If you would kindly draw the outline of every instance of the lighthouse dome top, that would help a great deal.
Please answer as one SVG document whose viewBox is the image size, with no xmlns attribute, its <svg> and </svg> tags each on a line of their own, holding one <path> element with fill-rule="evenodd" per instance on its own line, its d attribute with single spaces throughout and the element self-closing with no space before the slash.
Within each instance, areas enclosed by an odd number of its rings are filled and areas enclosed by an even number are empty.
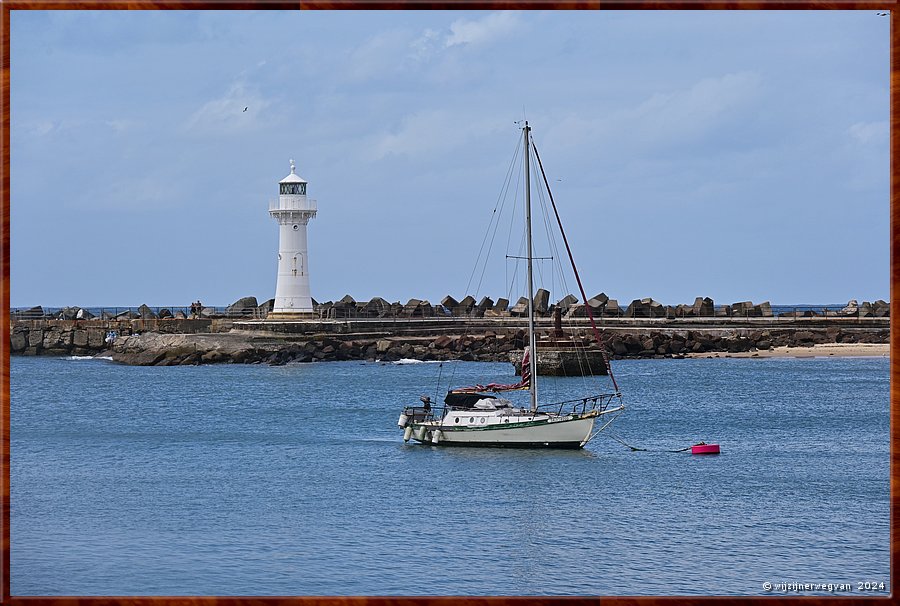
<svg viewBox="0 0 900 606">
<path fill-rule="evenodd" d="M 291 173 L 286 177 L 279 182 L 283 184 L 288 183 L 307 183 L 307 181 L 303 179 L 299 176 L 295 174 L 295 165 L 293 160 L 290 161 L 291 169 Z"/>
</svg>

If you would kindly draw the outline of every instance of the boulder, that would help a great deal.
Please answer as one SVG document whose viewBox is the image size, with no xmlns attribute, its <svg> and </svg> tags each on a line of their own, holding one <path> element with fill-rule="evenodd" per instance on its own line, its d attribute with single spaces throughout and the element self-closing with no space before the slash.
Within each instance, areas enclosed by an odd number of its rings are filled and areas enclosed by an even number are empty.
<svg viewBox="0 0 900 606">
<path fill-rule="evenodd" d="M 510 311 L 511 316 L 526 316 L 528 313 L 528 299 L 525 297 L 520 297 L 517 302 Z"/>
<path fill-rule="evenodd" d="M 571 306 L 579 302 L 578 298 L 571 294 L 567 294 L 565 297 L 556 303 L 556 307 L 560 308 L 563 313 Z"/>
<path fill-rule="evenodd" d="M 34 306 L 34 307 L 18 312 L 17 317 L 20 319 L 41 319 L 44 315 L 44 309 L 40 306 Z"/>
<path fill-rule="evenodd" d="M 630 318 L 649 317 L 649 306 L 646 306 L 641 299 L 635 299 L 629 304 L 624 313 L 624 316 Z"/>
<path fill-rule="evenodd" d="M 226 316 L 253 316 L 259 304 L 256 297 L 251 296 L 249 297 L 244 297 L 237 300 L 226 308 Z"/>
<path fill-rule="evenodd" d="M 606 305 L 610 298 L 604 293 L 602 292 L 589 299 L 588 304 L 593 307 L 602 306 Z M 590 303 L 595 300 L 598 303 Z"/>
<path fill-rule="evenodd" d="M 156 318 L 156 314 L 154 313 L 150 307 L 143 303 L 138 309 L 138 314 L 140 318 L 145 319 L 152 319 Z"/>
<path fill-rule="evenodd" d="M 750 301 L 745 301 L 731 304 L 731 315 L 738 317 L 749 317 L 752 313 L 753 307 L 753 303 Z"/>
<path fill-rule="evenodd" d="M 456 299 L 449 295 L 446 295 L 441 301 L 441 305 L 450 310 L 452 310 L 460 305 Z"/>
<path fill-rule="evenodd" d="M 692 307 L 693 315 L 697 317 L 711 317 L 716 316 L 714 302 L 711 298 L 706 297 L 706 298 L 697 297 Z"/>
<path fill-rule="evenodd" d="M 266 301 L 261 304 L 257 306 L 256 313 L 257 317 L 261 318 L 265 318 L 271 311 L 274 307 L 274 298 Z M 315 304 L 313 308 L 318 307 L 318 304 Z"/>
<path fill-rule="evenodd" d="M 183 311 L 179 309 L 174 314 L 174 319 L 178 319 L 181 320 L 186 319 L 186 315 L 185 315 L 184 311 Z"/>
<path fill-rule="evenodd" d="M 603 309 L 603 315 L 608 316 L 615 317 L 619 317 L 623 314 L 616 299 L 608 299 Z"/>
<path fill-rule="evenodd" d="M 839 315 L 844 316 L 857 316 L 859 309 L 859 305 L 857 300 L 851 299 L 845 307 L 840 310 Z"/>
<path fill-rule="evenodd" d="M 493 308 L 494 304 L 493 300 L 486 296 L 484 296 L 478 304 L 476 308 L 482 312 Z"/>
<path fill-rule="evenodd" d="M 493 309 L 497 312 L 505 312 L 509 310 L 509 300 L 501 297 L 497 301 Z"/>
<path fill-rule="evenodd" d="M 81 320 L 87 320 L 92 319 L 96 316 L 84 308 L 79 308 L 76 314 L 76 319 Z"/>
<path fill-rule="evenodd" d="M 875 317 L 885 317 L 889 316 L 890 312 L 890 307 L 888 303 L 882 300 L 876 300 L 872 305 L 873 313 Z"/>
<path fill-rule="evenodd" d="M 766 301 L 754 306 L 754 315 L 758 317 L 773 317 L 773 313 L 770 302 Z"/>
<path fill-rule="evenodd" d="M 161 308 L 157 316 L 161 319 L 165 319 L 172 318 L 173 316 L 172 311 L 167 308 Z"/>
<path fill-rule="evenodd" d="M 370 317 L 384 317 L 390 313 L 390 303 L 384 299 L 379 297 L 374 297 L 364 305 L 362 309 L 363 315 Z"/>
<path fill-rule="evenodd" d="M 546 314 L 549 309 L 549 300 L 550 292 L 542 288 L 539 288 L 535 294 L 533 303 L 535 312 L 537 314 Z"/>
<path fill-rule="evenodd" d="M 353 297 L 347 294 L 338 301 L 335 305 L 340 304 L 343 306 L 347 307 L 351 306 L 354 307 L 356 306 L 356 302 Z"/>
<path fill-rule="evenodd" d="M 565 318 L 587 317 L 586 305 L 581 304 L 573 304 L 569 305 L 565 314 Z M 592 310 L 595 314 L 598 312 Z"/>
<path fill-rule="evenodd" d="M 66 307 L 59 310 L 57 314 L 57 319 L 64 320 L 75 320 L 77 316 L 78 311 L 81 309 L 77 307 Z"/>
</svg>

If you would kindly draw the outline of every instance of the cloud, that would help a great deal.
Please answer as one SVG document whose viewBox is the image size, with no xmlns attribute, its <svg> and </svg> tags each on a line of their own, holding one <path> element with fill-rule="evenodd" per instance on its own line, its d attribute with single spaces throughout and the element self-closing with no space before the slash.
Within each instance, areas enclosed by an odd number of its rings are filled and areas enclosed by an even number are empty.
<svg viewBox="0 0 900 606">
<path fill-rule="evenodd" d="M 757 105 L 762 89 L 762 78 L 754 72 L 742 72 L 701 79 L 687 88 L 655 93 L 632 106 L 599 115 L 583 112 L 571 114 L 561 120 L 551 138 L 561 146 L 577 148 L 592 141 L 603 141 L 603 149 L 634 152 L 667 150 L 674 146 L 683 147 L 697 144 L 724 131 L 725 125 L 746 123 L 747 110 Z"/>
<path fill-rule="evenodd" d="M 256 88 L 239 79 L 232 84 L 224 95 L 205 104 L 188 119 L 186 127 L 190 131 L 231 134 L 251 130 L 259 125 L 266 109 L 271 105 L 271 101 L 265 99 Z"/>
<path fill-rule="evenodd" d="M 30 131 L 37 136 L 42 137 L 47 135 L 59 129 L 59 122 L 48 120 L 43 120 L 31 125 Z"/>
<path fill-rule="evenodd" d="M 458 19 L 450 25 L 451 34 L 445 38 L 445 48 L 461 45 L 478 45 L 491 42 L 496 39 L 504 37 L 516 31 L 522 24 L 518 13 L 513 11 L 499 11 L 488 14 L 481 19 L 475 20 Z"/>
<path fill-rule="evenodd" d="M 875 122 L 862 122 L 853 124 L 846 132 L 857 142 L 863 145 L 882 143 L 887 140 L 889 132 L 888 121 L 879 121 Z"/>
<path fill-rule="evenodd" d="M 134 129 L 138 124 L 137 122 L 126 119 L 114 119 L 106 121 L 104 124 L 113 130 L 117 134 L 122 134 Z"/>
<path fill-rule="evenodd" d="M 372 159 L 380 159 L 393 154 L 414 157 L 437 152 L 444 152 L 462 147 L 474 139 L 496 130 L 498 122 L 492 118 L 466 118 L 451 110 L 431 110 L 418 112 L 405 117 L 396 132 L 384 134 L 377 138 L 372 148 Z"/>
<path fill-rule="evenodd" d="M 428 60 L 434 54 L 441 44 L 441 36 L 439 32 L 430 28 L 426 28 L 421 35 L 410 43 L 410 55 L 413 60 L 420 62 Z"/>
</svg>

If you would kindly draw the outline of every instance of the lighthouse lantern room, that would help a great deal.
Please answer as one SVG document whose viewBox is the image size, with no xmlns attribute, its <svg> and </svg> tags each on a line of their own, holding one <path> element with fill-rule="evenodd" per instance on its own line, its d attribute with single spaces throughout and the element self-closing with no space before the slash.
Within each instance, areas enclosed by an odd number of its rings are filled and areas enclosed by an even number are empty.
<svg viewBox="0 0 900 606">
<path fill-rule="evenodd" d="M 278 270 L 274 306 L 269 315 L 270 318 L 297 318 L 310 317 L 313 313 L 313 309 L 310 286 L 307 236 L 307 226 L 310 219 L 315 217 L 317 212 L 316 201 L 307 198 L 307 181 L 295 174 L 295 163 L 290 160 L 291 173 L 279 182 L 279 197 L 277 202 L 270 203 L 269 214 L 279 223 L 279 239 Z"/>
</svg>

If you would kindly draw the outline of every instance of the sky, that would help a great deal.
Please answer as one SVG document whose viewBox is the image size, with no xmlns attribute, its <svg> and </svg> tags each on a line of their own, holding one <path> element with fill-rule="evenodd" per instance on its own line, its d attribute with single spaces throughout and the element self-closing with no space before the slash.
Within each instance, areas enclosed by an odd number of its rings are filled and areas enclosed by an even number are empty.
<svg viewBox="0 0 900 606">
<path fill-rule="evenodd" d="M 279 228 L 267 211 L 293 158 L 320 210 L 308 227 L 311 291 L 319 303 L 349 295 L 361 302 L 377 296 L 393 301 L 509 295 L 503 235 L 494 250 L 506 267 L 480 276 L 481 288 L 467 288 L 521 132 L 517 121 L 528 118 L 589 298 L 601 291 L 625 304 L 643 296 L 672 305 L 710 296 L 715 302 L 840 303 L 889 297 L 889 19 L 868 11 L 387 11 L 383 12 L 11 11 L 11 306 L 186 306 L 198 298 L 208 305 L 227 305 L 243 296 L 274 297 Z M 571 279 L 552 288 L 552 301 L 577 290 Z"/>
</svg>

